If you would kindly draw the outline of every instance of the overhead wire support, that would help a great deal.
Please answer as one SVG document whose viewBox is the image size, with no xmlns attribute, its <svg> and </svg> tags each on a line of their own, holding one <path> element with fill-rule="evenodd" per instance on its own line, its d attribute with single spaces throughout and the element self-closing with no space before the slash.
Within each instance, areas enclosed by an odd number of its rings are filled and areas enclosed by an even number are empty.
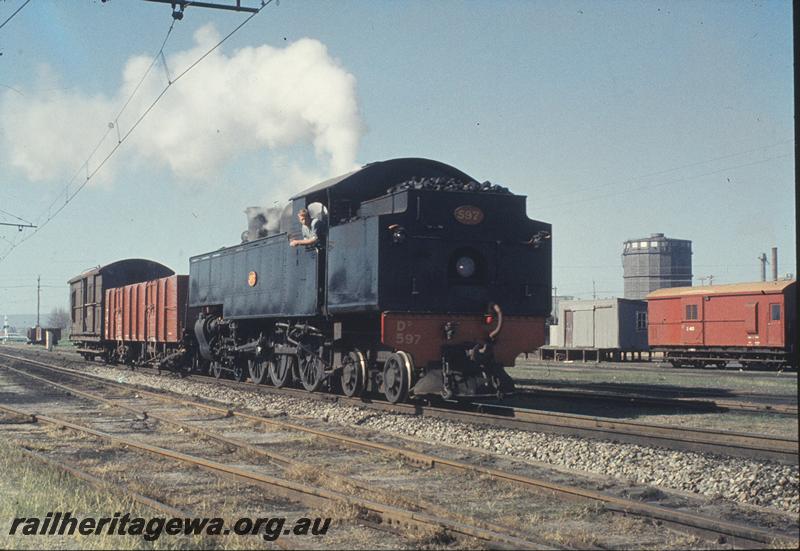
<svg viewBox="0 0 800 551">
<path fill-rule="evenodd" d="M 209 2 L 189 0 L 143 0 L 150 2 L 166 4 L 170 4 L 173 10 L 172 16 L 174 20 L 182 20 L 184 15 L 185 8 L 190 7 L 197 7 L 256 14 L 266 5 L 272 1 L 260 0 L 260 7 L 243 6 L 241 0 L 237 0 L 226 3 L 216 2 Z M 111 0 L 100 0 L 104 3 Z"/>
<path fill-rule="evenodd" d="M 169 4 L 173 6 L 173 10 L 180 10 L 181 15 L 185 8 L 189 6 L 241 12 L 251 13 L 256 14 L 261 8 L 241 6 L 241 0 L 235 0 L 235 2 L 230 3 L 208 2 L 198 2 L 191 0 L 144 0 L 151 2 Z M 261 7 L 264 7 L 264 2 L 261 2 Z"/>
<path fill-rule="evenodd" d="M 38 227 L 32 224 L 22 223 L 14 223 L 0 222 L 0 225 L 5 226 L 14 226 L 18 228 L 20 232 L 21 231 L 25 228 L 34 228 Z"/>
</svg>

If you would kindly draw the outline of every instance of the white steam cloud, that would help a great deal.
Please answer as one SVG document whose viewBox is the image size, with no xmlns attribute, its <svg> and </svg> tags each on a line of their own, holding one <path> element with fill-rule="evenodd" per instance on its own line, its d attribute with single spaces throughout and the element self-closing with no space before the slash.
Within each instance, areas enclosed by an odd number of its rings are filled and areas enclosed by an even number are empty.
<svg viewBox="0 0 800 551">
<path fill-rule="evenodd" d="M 324 44 L 306 37 L 283 48 L 265 46 L 241 48 L 229 56 L 217 49 L 172 86 L 123 146 L 124 153 L 168 166 L 179 179 L 210 179 L 222 165 L 244 153 L 307 144 L 312 145 L 320 167 L 309 170 L 292 167 L 292 171 L 318 172 L 330 177 L 352 170 L 363 129 L 357 102 L 355 78 L 330 56 Z M 0 98 L 0 145 L 5 164 L 15 168 L 31 181 L 63 180 L 77 169 L 145 72 L 152 58 L 138 55 L 128 60 L 123 72 L 123 82 L 114 97 L 55 90 L 19 93 L 8 89 Z M 160 63 L 151 72 L 101 148 L 93 155 L 90 171 L 117 142 L 117 132 L 123 136 L 166 84 L 166 73 Z M 167 56 L 168 72 L 172 80 L 221 38 L 210 24 L 196 31 L 194 48 Z"/>
</svg>

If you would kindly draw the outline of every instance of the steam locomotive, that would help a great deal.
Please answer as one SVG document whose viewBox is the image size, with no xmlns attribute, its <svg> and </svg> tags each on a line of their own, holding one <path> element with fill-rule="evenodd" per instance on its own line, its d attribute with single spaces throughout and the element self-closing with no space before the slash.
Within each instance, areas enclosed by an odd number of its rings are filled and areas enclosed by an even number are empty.
<svg viewBox="0 0 800 551">
<path fill-rule="evenodd" d="M 97 307 L 97 293 L 78 297 L 88 273 L 72 279 L 73 333 L 84 356 L 197 371 L 282 386 L 299 384 L 309 391 L 340 390 L 349 397 L 379 391 L 392 403 L 427 394 L 453 398 L 500 396 L 513 392 L 513 383 L 505 370 L 520 353 L 532 351 L 544 344 L 545 319 L 550 313 L 551 265 L 551 225 L 527 218 L 524 198 L 488 182 L 480 183 L 454 167 L 429 159 L 405 158 L 368 164 L 356 171 L 325 181 L 294 196 L 280 213 L 261 213 L 239 244 L 191 257 L 188 284 L 150 261 L 126 261 L 136 277 L 115 276 L 99 292 L 106 306 Z M 306 207 L 320 222 L 320 237 L 313 247 L 289 247 L 287 238 L 301 234 L 297 213 Z M 89 331 L 83 319 L 90 307 L 94 310 Z M 161 286 L 145 276 L 148 271 L 161 281 L 176 280 Z"/>
</svg>

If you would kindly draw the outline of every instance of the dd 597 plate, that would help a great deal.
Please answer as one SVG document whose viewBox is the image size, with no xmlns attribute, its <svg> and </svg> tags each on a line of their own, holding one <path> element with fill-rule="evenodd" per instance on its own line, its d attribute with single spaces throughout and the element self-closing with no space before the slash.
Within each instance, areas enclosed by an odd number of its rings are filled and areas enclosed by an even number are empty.
<svg viewBox="0 0 800 551">
<path fill-rule="evenodd" d="M 481 223 L 484 218 L 484 214 L 479 207 L 468 205 L 463 205 L 458 207 L 454 211 L 454 216 L 458 222 L 468 225 L 476 225 Z"/>
</svg>

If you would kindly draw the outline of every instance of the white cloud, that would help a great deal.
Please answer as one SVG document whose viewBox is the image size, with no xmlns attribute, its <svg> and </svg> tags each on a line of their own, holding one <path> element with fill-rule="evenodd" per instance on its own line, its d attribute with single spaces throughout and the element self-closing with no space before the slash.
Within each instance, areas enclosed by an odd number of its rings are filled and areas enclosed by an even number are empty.
<svg viewBox="0 0 800 551">
<path fill-rule="evenodd" d="M 263 46 L 243 48 L 227 55 L 218 48 L 172 86 L 123 146 L 124 153 L 166 166 L 180 179 L 212 179 L 220 167 L 245 153 L 306 144 L 313 147 L 318 167 L 295 170 L 331 176 L 352 170 L 363 129 L 356 96 L 356 79 L 328 54 L 325 44 L 307 37 L 282 48 Z M 113 98 L 76 92 L 25 92 L 24 97 L 9 89 L 0 99 L 0 144 L 5 161 L 32 181 L 66 180 L 76 170 L 139 81 L 152 60 L 145 55 L 130 58 L 123 71 L 123 82 Z M 166 85 L 166 73 L 161 65 L 155 66 L 117 124 L 122 136 Z M 220 39 L 213 26 L 208 25 L 196 31 L 194 47 L 167 56 L 167 66 L 172 80 Z M 116 128 L 95 157 L 99 160 L 118 141 Z"/>
<path fill-rule="evenodd" d="M 81 164 L 98 143 L 106 128 L 106 121 L 111 119 L 113 103 L 108 97 L 101 95 L 88 96 L 58 87 L 59 83 L 47 67 L 39 67 L 40 92 L 30 93 L 7 90 L 0 103 L 0 144 L 5 163 L 21 171 L 26 178 L 32 181 L 58 180 L 63 184 L 81 168 Z M 90 163 L 89 171 L 96 167 L 100 159 L 108 154 L 114 143 L 109 140 L 99 148 Z M 82 170 L 76 181 L 86 178 L 86 171 Z M 87 125 L 86 121 L 94 121 L 94 126 Z"/>
</svg>

